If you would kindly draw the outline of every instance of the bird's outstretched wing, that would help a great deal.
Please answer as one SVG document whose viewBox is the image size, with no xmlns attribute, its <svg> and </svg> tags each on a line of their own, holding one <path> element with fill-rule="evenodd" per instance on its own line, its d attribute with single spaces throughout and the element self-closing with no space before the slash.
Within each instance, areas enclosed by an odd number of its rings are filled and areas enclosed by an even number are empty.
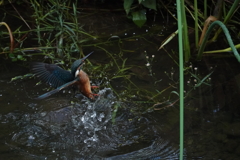
<svg viewBox="0 0 240 160">
<path fill-rule="evenodd" d="M 63 89 L 64 89 L 70 86 L 79 81 L 79 78 L 78 78 L 74 79 L 74 80 L 64 84 L 64 85 L 61 86 L 57 88 L 42 95 L 36 98 L 37 99 L 39 100 L 42 99 L 46 98 L 62 90 Z"/>
<path fill-rule="evenodd" d="M 55 88 L 60 87 L 58 86 L 64 85 L 64 84 L 74 80 L 74 77 L 69 71 L 65 70 L 58 66 L 54 64 L 50 64 L 39 62 L 33 62 L 32 64 L 31 62 L 32 71 L 40 80 L 49 84 Z"/>
</svg>

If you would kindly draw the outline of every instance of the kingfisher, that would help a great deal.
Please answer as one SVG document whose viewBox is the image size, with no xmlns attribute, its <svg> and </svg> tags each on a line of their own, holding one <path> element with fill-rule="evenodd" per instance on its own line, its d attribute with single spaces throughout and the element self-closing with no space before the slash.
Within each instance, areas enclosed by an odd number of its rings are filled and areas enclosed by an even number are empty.
<svg viewBox="0 0 240 160">
<path fill-rule="evenodd" d="M 31 64 L 32 66 L 32 71 L 40 80 L 49 84 L 53 87 L 55 88 L 55 89 L 44 94 L 36 98 L 37 99 L 43 99 L 48 97 L 70 86 L 75 85 L 76 85 L 82 94 L 87 97 L 93 100 L 95 96 L 99 96 L 97 94 L 93 94 L 91 90 L 93 88 L 97 88 L 97 86 L 92 86 L 90 85 L 90 81 L 88 75 L 81 69 L 84 62 L 93 52 L 92 52 L 88 54 L 88 55 L 81 59 L 77 60 L 73 63 L 71 67 L 71 71 L 64 70 L 64 69 L 55 64 L 50 64 L 39 62 L 35 62 Z"/>
</svg>

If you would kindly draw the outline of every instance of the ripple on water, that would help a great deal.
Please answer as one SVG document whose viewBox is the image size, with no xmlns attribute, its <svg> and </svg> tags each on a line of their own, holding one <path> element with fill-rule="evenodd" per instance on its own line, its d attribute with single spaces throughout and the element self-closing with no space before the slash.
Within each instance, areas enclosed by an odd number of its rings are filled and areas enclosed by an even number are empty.
<svg viewBox="0 0 240 160">
<path fill-rule="evenodd" d="M 17 146 L 22 145 L 20 152 L 22 152 L 27 156 L 33 155 L 37 157 L 45 155 L 45 158 L 67 157 L 71 159 L 78 158 L 93 158 L 108 157 L 108 159 L 117 159 L 137 158 L 151 156 L 158 153 L 161 152 L 167 152 L 163 149 L 168 149 L 170 154 L 178 152 L 176 149 L 172 149 L 168 147 L 168 142 L 160 138 L 156 139 L 156 135 L 150 135 L 151 133 L 155 133 L 148 125 L 148 121 L 142 122 L 141 123 L 137 120 L 128 121 L 130 114 L 130 112 L 123 111 L 116 119 L 116 123 L 114 126 L 111 121 L 112 115 L 112 109 L 116 102 L 124 107 L 124 103 L 120 103 L 113 95 L 112 90 L 107 88 L 100 91 L 99 96 L 96 101 L 92 101 L 84 99 L 82 101 L 60 109 L 51 111 L 40 111 L 32 113 L 26 113 L 22 114 L 16 113 L 10 113 L 5 116 L 5 120 L 13 119 L 17 128 L 13 132 L 11 141 L 6 142 L 12 147 L 19 150 Z M 140 147 L 136 147 L 136 151 L 132 151 L 128 153 L 128 149 L 123 149 L 125 148 L 138 145 L 139 142 L 142 146 L 142 149 L 137 149 Z M 151 136 L 146 136 L 148 134 Z M 148 142 L 144 144 L 147 140 Z"/>
</svg>

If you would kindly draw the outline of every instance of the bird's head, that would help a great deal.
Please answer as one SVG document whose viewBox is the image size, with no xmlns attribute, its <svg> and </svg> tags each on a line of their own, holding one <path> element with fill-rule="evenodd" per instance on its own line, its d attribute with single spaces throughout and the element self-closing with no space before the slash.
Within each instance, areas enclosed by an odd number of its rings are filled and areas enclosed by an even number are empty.
<svg viewBox="0 0 240 160">
<path fill-rule="evenodd" d="M 84 62 L 93 52 L 93 51 L 86 56 L 81 59 L 77 60 L 72 64 L 71 68 L 71 72 L 76 78 L 79 73 L 83 64 L 84 64 Z"/>
</svg>

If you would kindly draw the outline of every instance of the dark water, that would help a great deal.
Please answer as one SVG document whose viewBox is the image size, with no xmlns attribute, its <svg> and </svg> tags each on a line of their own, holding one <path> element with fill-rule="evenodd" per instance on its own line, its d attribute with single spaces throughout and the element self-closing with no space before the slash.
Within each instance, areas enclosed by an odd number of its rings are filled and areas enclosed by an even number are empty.
<svg viewBox="0 0 240 160">
<path fill-rule="evenodd" d="M 154 116 L 148 114 L 140 116 L 134 116 L 129 109 L 135 105 L 130 102 L 121 102 L 115 97 L 110 88 L 104 88 L 99 91 L 100 97 L 94 101 L 90 101 L 86 98 L 75 98 L 70 94 L 60 94 L 61 96 L 54 97 L 40 102 L 30 99 L 26 92 L 32 90 L 31 87 L 23 86 L 29 83 L 23 82 L 16 82 L 19 84 L 18 93 L 11 91 L 17 87 L 7 87 L 7 85 L 11 86 L 9 83 L 1 82 L 7 88 L 3 90 L 1 105 L 1 128 L 2 132 L 1 141 L 4 144 L 1 148 L 1 157 L 5 158 L 22 159 L 99 159 L 103 158 L 114 159 L 128 159 L 131 157 L 134 159 L 154 157 L 177 157 L 178 147 L 170 141 L 176 139 L 170 136 L 168 140 L 164 138 L 166 135 L 160 135 L 163 129 L 169 133 L 173 134 L 170 127 L 163 125 L 159 125 L 160 121 L 165 121 L 162 118 L 158 119 Z M 119 107 L 117 116 L 113 125 L 112 121 L 112 112 L 116 105 Z M 8 99 L 4 94 L 9 97 L 20 97 L 12 100 Z"/>
<path fill-rule="evenodd" d="M 92 101 L 70 90 L 55 95 L 40 101 L 32 99 L 43 92 L 44 84 L 36 86 L 37 79 L 26 79 L 9 82 L 12 77 L 29 73 L 25 68 L 21 69 L 17 64 L 7 66 L 9 72 L 3 72 L 0 81 L 0 120 L 1 124 L 0 147 L 1 159 L 178 159 L 179 149 L 179 122 L 178 89 L 178 65 L 173 61 L 177 59 L 177 38 L 169 43 L 164 50 L 157 51 L 162 41 L 177 28 L 175 23 L 165 21 L 159 22 L 151 20 L 147 25 L 140 29 L 135 26 L 130 20 L 126 20 L 124 14 L 113 14 L 109 17 L 98 13 L 82 20 L 86 23 L 85 29 L 101 37 L 105 37 L 113 42 L 102 46 L 115 57 L 119 66 L 127 57 L 126 66 L 131 68 L 125 73 L 142 92 L 138 91 L 124 78 L 112 78 L 121 74 L 117 72 L 116 65 L 95 74 L 90 69 L 85 68 L 93 83 L 99 85 L 101 89 L 94 91 L 100 95 L 96 100 Z M 199 88 L 195 86 L 200 80 L 186 73 L 185 82 L 186 97 L 185 102 L 185 148 L 184 153 L 186 159 L 238 159 L 240 155 L 240 114 L 239 110 L 240 84 L 240 78 L 239 65 L 234 58 L 220 58 L 204 57 L 203 61 L 191 63 L 189 71 L 201 79 L 213 72 Z M 96 52 L 88 59 L 95 65 L 103 66 L 113 60 L 105 52 L 98 47 L 90 48 L 86 47 L 86 52 L 91 49 Z M 159 96 L 154 97 L 152 93 L 156 94 L 163 91 Z M 96 43 L 102 41 L 96 38 Z M 114 109 L 118 113 L 114 116 Z M 146 66 L 147 62 L 151 66 Z"/>
</svg>

